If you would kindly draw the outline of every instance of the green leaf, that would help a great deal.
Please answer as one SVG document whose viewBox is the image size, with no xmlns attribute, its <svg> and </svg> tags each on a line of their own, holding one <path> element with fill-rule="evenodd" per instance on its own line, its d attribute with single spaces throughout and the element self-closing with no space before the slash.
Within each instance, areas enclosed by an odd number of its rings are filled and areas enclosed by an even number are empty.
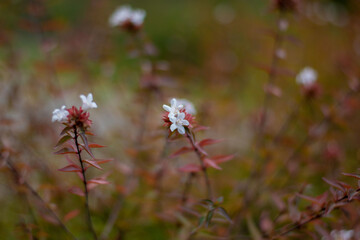
<svg viewBox="0 0 360 240">
<path fill-rule="evenodd" d="M 205 216 L 203 216 L 199 218 L 198 227 L 199 225 L 199 227 L 203 225 L 206 219 Z"/>
<path fill-rule="evenodd" d="M 66 126 L 68 127 L 66 127 L 61 131 L 60 136 L 63 135 L 72 129 L 74 128 L 72 127 Z"/>
<path fill-rule="evenodd" d="M 261 233 L 253 221 L 253 220 L 250 214 L 249 216 L 248 214 L 247 219 L 247 225 L 252 238 L 252 239 L 257 240 L 262 240 L 262 237 Z"/>
<path fill-rule="evenodd" d="M 69 135 L 66 135 L 64 136 L 59 140 L 55 146 L 55 148 L 61 145 L 71 139 L 73 138 Z"/>
<path fill-rule="evenodd" d="M 213 209 L 209 211 L 206 217 L 206 223 L 205 227 L 208 227 L 211 222 L 212 218 L 214 214 L 215 209 Z"/>
</svg>

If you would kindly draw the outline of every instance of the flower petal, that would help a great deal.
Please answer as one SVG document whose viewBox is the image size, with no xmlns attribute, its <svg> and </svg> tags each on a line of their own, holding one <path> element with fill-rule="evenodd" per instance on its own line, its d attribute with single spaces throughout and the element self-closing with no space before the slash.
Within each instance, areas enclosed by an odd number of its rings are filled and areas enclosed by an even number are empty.
<svg viewBox="0 0 360 240">
<path fill-rule="evenodd" d="M 186 120 L 182 120 L 182 125 L 187 126 L 189 125 L 189 122 Z"/>
<path fill-rule="evenodd" d="M 171 112 L 171 107 L 167 106 L 168 105 L 163 105 L 163 109 L 168 112 Z"/>
<path fill-rule="evenodd" d="M 172 108 L 176 108 L 176 106 L 177 102 L 175 98 L 174 97 L 171 101 L 171 106 Z"/>
<path fill-rule="evenodd" d="M 182 125 L 178 125 L 177 128 L 178 128 L 178 132 L 181 134 L 185 134 L 185 129 Z"/>
<path fill-rule="evenodd" d="M 174 123 L 170 126 L 170 129 L 172 132 L 179 127 Z"/>
<path fill-rule="evenodd" d="M 185 117 L 185 113 L 182 112 L 178 114 L 178 119 L 184 119 Z"/>
</svg>

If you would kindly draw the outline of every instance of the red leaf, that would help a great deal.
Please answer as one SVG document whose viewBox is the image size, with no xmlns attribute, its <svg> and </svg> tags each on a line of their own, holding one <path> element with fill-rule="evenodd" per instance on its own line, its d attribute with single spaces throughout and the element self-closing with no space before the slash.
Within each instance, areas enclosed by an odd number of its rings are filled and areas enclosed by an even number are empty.
<svg viewBox="0 0 360 240">
<path fill-rule="evenodd" d="M 329 180 L 323 177 L 322 179 L 327 183 L 332 186 L 342 191 L 346 190 L 342 187 L 344 186 L 342 186 L 336 182 Z"/>
<path fill-rule="evenodd" d="M 80 135 L 84 143 L 84 150 L 93 158 L 95 158 L 90 148 L 89 149 L 89 145 L 86 137 L 84 133 L 80 133 Z"/>
<path fill-rule="evenodd" d="M 181 148 L 177 151 L 169 156 L 169 158 L 174 158 L 182 154 L 183 154 L 193 151 L 193 148 L 187 147 L 183 147 Z"/>
<path fill-rule="evenodd" d="M 83 162 L 85 162 L 94 167 L 101 170 L 103 169 L 98 165 L 99 164 L 95 161 L 93 161 L 84 159 Z"/>
<path fill-rule="evenodd" d="M 321 200 L 321 199 L 314 198 L 312 197 L 297 193 L 296 195 L 299 197 L 309 201 L 318 205 L 322 205 L 323 203 Z"/>
<path fill-rule="evenodd" d="M 95 178 L 96 179 L 89 180 L 88 183 L 101 184 L 109 184 L 109 182 L 108 181 L 103 179 Z"/>
<path fill-rule="evenodd" d="M 53 153 L 56 155 L 69 154 L 77 154 L 77 152 L 76 152 L 71 149 L 67 147 L 66 147 L 64 148 L 63 148 Z"/>
<path fill-rule="evenodd" d="M 209 139 L 205 139 L 197 143 L 198 146 L 202 147 L 208 145 L 215 144 L 223 141 L 223 139 L 213 139 L 207 138 Z"/>
<path fill-rule="evenodd" d="M 98 164 L 103 164 L 114 160 L 112 159 L 94 159 L 96 160 Z"/>
<path fill-rule="evenodd" d="M 88 132 L 85 132 L 86 135 L 95 136 L 92 132 L 86 131 Z"/>
<path fill-rule="evenodd" d="M 233 159 L 235 155 L 233 154 L 231 155 L 220 155 L 212 157 L 210 158 L 213 160 L 218 164 L 221 163 L 226 162 Z"/>
<path fill-rule="evenodd" d="M 91 148 L 101 148 L 105 147 L 105 146 L 93 143 L 92 143 L 88 145 L 90 149 Z"/>
<path fill-rule="evenodd" d="M 71 194 L 72 193 L 79 196 L 85 196 L 84 191 L 83 193 L 83 189 L 82 191 L 79 187 L 72 187 L 68 190 Z"/>
<path fill-rule="evenodd" d="M 355 178 L 360 180 L 360 175 L 358 174 L 344 173 L 342 173 L 343 175 Z"/>
<path fill-rule="evenodd" d="M 203 126 L 198 126 L 194 128 L 193 131 L 196 132 L 206 130 L 210 129 L 208 128 L 210 127 Z"/>
<path fill-rule="evenodd" d="M 76 210 L 71 211 L 64 216 L 64 222 L 66 222 L 77 216 L 80 212 L 77 208 Z"/>
<path fill-rule="evenodd" d="M 206 158 L 204 160 L 205 165 L 208 166 L 209 166 L 216 169 L 221 170 L 223 169 L 215 163 L 217 162 L 214 162 L 212 159 Z"/>
<path fill-rule="evenodd" d="M 199 165 L 193 164 L 188 164 L 178 169 L 181 172 L 191 172 L 195 173 L 201 171 L 201 167 Z"/>
<path fill-rule="evenodd" d="M 67 172 L 82 172 L 81 168 L 78 166 L 74 164 L 71 164 L 63 168 L 59 169 L 58 170 L 58 171 Z"/>
</svg>

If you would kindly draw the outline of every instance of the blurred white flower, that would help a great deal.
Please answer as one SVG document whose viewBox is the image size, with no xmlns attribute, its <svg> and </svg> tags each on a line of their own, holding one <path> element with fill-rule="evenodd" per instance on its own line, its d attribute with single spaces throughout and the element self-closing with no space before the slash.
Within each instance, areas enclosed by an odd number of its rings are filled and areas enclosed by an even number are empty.
<svg viewBox="0 0 360 240">
<path fill-rule="evenodd" d="M 84 95 L 80 95 L 80 97 L 83 103 L 82 108 L 85 110 L 95 108 L 97 108 L 97 104 L 94 102 L 93 101 L 93 97 L 92 93 L 89 93 L 87 97 Z"/>
<path fill-rule="evenodd" d="M 185 130 L 184 126 L 188 126 L 189 124 L 189 122 L 183 118 L 185 118 L 185 113 L 181 112 L 182 113 L 177 114 L 174 116 L 169 117 L 169 118 L 172 123 L 172 126 L 171 124 L 170 129 L 172 132 L 177 129 L 180 134 L 185 134 Z"/>
<path fill-rule="evenodd" d="M 69 115 L 69 113 L 66 109 L 66 106 L 64 105 L 60 108 L 62 109 L 56 109 L 53 111 L 52 122 L 58 121 L 61 122 L 66 120 L 68 115 Z"/>
<path fill-rule="evenodd" d="M 317 79 L 317 73 L 313 68 L 309 67 L 305 67 L 296 77 L 296 81 L 297 83 L 302 85 L 307 86 L 311 85 L 315 83 Z"/>
<path fill-rule="evenodd" d="M 192 102 L 191 102 L 186 99 L 178 99 L 178 104 L 183 105 L 187 113 L 194 115 L 197 113 L 197 112 Z"/>
<path fill-rule="evenodd" d="M 180 110 L 184 107 L 182 104 L 178 104 L 176 99 L 174 98 L 169 102 L 171 103 L 171 107 L 167 105 L 163 105 L 163 109 L 168 112 L 169 112 L 168 116 L 171 121 L 171 119 L 172 117 L 176 117 L 180 114 Z"/>
<path fill-rule="evenodd" d="M 278 26 L 279 30 L 284 32 L 285 31 L 288 29 L 289 24 L 287 20 L 285 19 L 280 19 L 278 22 Z"/>
<path fill-rule="evenodd" d="M 285 50 L 280 48 L 281 49 L 277 49 L 276 52 L 276 56 L 281 59 L 285 59 L 287 55 Z"/>
<path fill-rule="evenodd" d="M 348 240 L 352 239 L 352 238 L 354 235 L 354 231 L 352 230 L 332 230 L 330 234 L 333 239 L 336 240 Z"/>
<path fill-rule="evenodd" d="M 111 27 L 121 26 L 127 23 L 130 23 L 138 27 L 142 25 L 146 14 L 145 10 L 139 9 L 133 9 L 128 5 L 123 5 L 125 6 L 118 7 L 110 17 L 109 19 L 109 23 Z"/>
</svg>

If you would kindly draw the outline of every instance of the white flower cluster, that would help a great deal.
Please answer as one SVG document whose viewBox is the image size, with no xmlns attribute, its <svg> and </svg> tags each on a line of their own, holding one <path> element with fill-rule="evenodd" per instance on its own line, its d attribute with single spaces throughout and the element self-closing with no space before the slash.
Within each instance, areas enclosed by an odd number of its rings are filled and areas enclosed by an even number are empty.
<svg viewBox="0 0 360 240">
<path fill-rule="evenodd" d="M 69 114 L 70 113 L 66 110 L 66 106 L 64 105 L 60 108 L 62 109 L 56 109 L 53 111 L 52 122 L 58 121 L 61 122 L 65 120 L 66 120 L 66 119 Z"/>
<path fill-rule="evenodd" d="M 190 123 L 186 120 L 185 119 L 185 113 L 179 111 L 184 108 L 184 105 L 180 104 L 178 104 L 176 99 L 174 98 L 173 98 L 170 103 L 171 103 L 171 107 L 167 105 L 163 105 L 163 109 L 170 113 L 168 115 L 170 122 L 171 120 L 172 124 L 170 127 L 170 129 L 172 132 L 177 129 L 180 134 L 185 134 L 185 130 L 184 126 L 188 126 L 189 124 Z"/>
<path fill-rule="evenodd" d="M 142 25 L 146 14 L 145 10 L 139 9 L 133 9 L 128 5 L 123 5 L 125 6 L 118 7 L 111 16 L 110 15 L 109 22 L 110 26 L 114 27 L 123 25 L 127 22 L 129 22 L 134 25 L 138 27 Z"/>
<path fill-rule="evenodd" d="M 313 68 L 309 67 L 305 67 L 296 77 L 296 82 L 301 85 L 306 86 L 310 86 L 312 85 L 316 82 L 318 74 L 317 73 Z"/>
<path fill-rule="evenodd" d="M 52 122 L 56 122 L 55 121 L 61 122 L 66 121 L 67 117 L 69 114 L 68 110 L 67 110 L 65 105 L 64 105 L 60 108 L 62 109 L 56 109 L 53 111 Z M 89 93 L 88 96 L 82 95 L 80 95 L 80 99 L 81 99 L 83 103 L 82 105 L 82 109 L 86 110 L 88 109 L 97 108 L 97 104 L 94 102 L 93 101 L 93 97 L 92 93 Z"/>
</svg>

